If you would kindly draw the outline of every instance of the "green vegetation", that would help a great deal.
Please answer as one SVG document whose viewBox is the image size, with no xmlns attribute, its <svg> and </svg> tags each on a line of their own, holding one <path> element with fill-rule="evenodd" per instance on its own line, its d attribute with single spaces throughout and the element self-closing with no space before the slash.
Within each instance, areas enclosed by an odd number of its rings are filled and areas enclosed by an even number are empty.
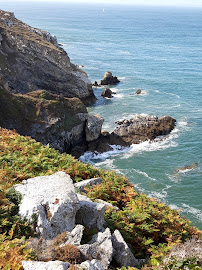
<svg viewBox="0 0 202 270">
<path fill-rule="evenodd" d="M 0 129 L 0 232 L 0 268 L 7 269 L 21 269 L 20 261 L 23 259 L 29 259 L 32 254 L 31 250 L 27 250 L 25 244 L 25 239 L 33 235 L 31 225 L 25 222 L 21 221 L 17 214 L 17 208 L 21 198 L 19 194 L 13 193 L 11 187 L 25 179 L 32 177 L 52 174 L 58 171 L 64 171 L 70 175 L 75 182 L 94 177 L 102 177 L 103 183 L 99 185 L 87 188 L 88 196 L 93 199 L 99 198 L 107 201 L 120 208 L 120 212 L 108 207 L 106 213 L 106 222 L 108 227 L 112 230 L 119 229 L 127 242 L 132 248 L 134 255 L 139 258 L 149 257 L 148 267 L 156 267 L 160 264 L 163 257 L 175 243 L 180 243 L 193 236 L 199 237 L 200 231 L 190 225 L 190 221 L 180 217 L 178 212 L 171 209 L 167 206 L 134 190 L 133 185 L 124 177 L 112 172 L 95 168 L 88 164 L 84 164 L 69 155 L 59 153 L 48 145 L 44 146 L 29 137 L 23 137 L 14 132 L 4 129 Z M 88 237 L 88 231 L 85 236 Z M 200 269 L 198 268 L 189 268 L 192 269 Z"/>
</svg>

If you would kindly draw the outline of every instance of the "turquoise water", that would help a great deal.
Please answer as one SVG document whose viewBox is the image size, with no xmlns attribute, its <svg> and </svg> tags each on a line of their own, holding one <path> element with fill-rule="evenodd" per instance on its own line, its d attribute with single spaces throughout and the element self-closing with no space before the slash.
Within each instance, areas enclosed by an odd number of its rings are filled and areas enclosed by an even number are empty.
<svg viewBox="0 0 202 270">
<path fill-rule="evenodd" d="M 136 114 L 147 114 L 161 116 L 167 114 L 177 119 L 177 125 L 173 132 L 163 140 L 158 139 L 154 142 L 145 142 L 120 151 L 114 146 L 114 151 L 100 155 L 93 155 L 89 153 L 82 157 L 83 161 L 92 163 L 96 166 L 116 171 L 125 175 L 135 184 L 138 190 L 165 202 L 175 209 L 181 209 L 181 213 L 191 220 L 193 224 L 202 229 L 202 201 L 201 197 L 202 183 L 202 143 L 201 139 L 202 127 L 202 9 L 187 9 L 111 6 L 105 5 L 105 12 L 102 11 L 103 6 L 95 5 L 41 4 L 13 4 L 6 3 L 0 4 L 0 8 L 15 12 L 17 17 L 33 26 L 45 29 L 56 35 L 68 53 L 73 63 L 83 66 L 92 81 L 102 79 L 105 71 L 109 70 L 121 80 L 120 84 L 112 89 L 118 94 L 111 100 L 100 97 L 102 89 L 95 89 L 95 93 L 98 98 L 97 103 L 89 108 L 89 113 L 100 113 L 105 119 L 103 130 L 113 131 L 115 120 L 132 117 Z M 193 170 L 177 173 L 176 168 L 198 162 L 198 167 Z M 142 96 L 133 95 L 138 88 L 142 89 Z"/>
</svg>

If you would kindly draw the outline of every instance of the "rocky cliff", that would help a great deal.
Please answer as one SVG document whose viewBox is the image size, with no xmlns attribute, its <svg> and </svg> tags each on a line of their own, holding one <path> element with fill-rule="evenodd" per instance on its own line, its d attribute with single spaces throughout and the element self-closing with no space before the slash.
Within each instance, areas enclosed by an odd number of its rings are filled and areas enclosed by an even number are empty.
<svg viewBox="0 0 202 270">
<path fill-rule="evenodd" d="M 86 107 L 80 99 L 76 98 L 67 98 L 52 94 L 44 90 L 35 91 L 25 94 L 13 94 L 2 87 L 0 87 L 0 126 L 15 130 L 22 135 L 28 135 L 45 144 L 49 144 L 54 148 L 62 152 L 70 153 L 77 157 L 85 151 L 87 150 L 88 142 L 98 138 L 101 132 L 101 128 L 103 121 L 103 119 L 97 116 L 89 116 Z"/>
<path fill-rule="evenodd" d="M 59 45 L 55 36 L 51 36 L 51 34 L 43 30 L 37 29 L 30 26 L 15 18 L 14 14 L 0 10 L 0 84 L 5 86 L 7 90 L 13 93 L 27 93 L 35 90 L 44 89 L 56 94 L 61 94 L 67 97 L 77 97 L 86 103 L 90 103 L 94 101 L 95 97 L 93 92 L 91 83 L 84 72 L 71 63 L 67 54 Z"/>
</svg>

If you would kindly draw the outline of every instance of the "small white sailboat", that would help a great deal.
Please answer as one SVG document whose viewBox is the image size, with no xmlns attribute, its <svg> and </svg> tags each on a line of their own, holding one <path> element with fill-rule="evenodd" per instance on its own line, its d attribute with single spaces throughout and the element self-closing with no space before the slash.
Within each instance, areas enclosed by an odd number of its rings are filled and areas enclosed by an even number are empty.
<svg viewBox="0 0 202 270">
<path fill-rule="evenodd" d="M 102 11 L 105 12 L 105 9 L 103 7 Z"/>
</svg>

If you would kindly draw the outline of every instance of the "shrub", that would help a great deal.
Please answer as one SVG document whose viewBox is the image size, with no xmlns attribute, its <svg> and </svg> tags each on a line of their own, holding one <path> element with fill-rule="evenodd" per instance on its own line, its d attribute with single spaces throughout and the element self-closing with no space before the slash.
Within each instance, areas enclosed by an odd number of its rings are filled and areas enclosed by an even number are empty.
<svg viewBox="0 0 202 270">
<path fill-rule="evenodd" d="M 79 249 L 75 246 L 71 244 L 68 244 L 62 247 L 57 247 L 55 251 L 54 258 L 55 260 L 66 261 L 67 261 L 72 264 L 79 264 L 86 260 L 85 259 Z"/>
</svg>

